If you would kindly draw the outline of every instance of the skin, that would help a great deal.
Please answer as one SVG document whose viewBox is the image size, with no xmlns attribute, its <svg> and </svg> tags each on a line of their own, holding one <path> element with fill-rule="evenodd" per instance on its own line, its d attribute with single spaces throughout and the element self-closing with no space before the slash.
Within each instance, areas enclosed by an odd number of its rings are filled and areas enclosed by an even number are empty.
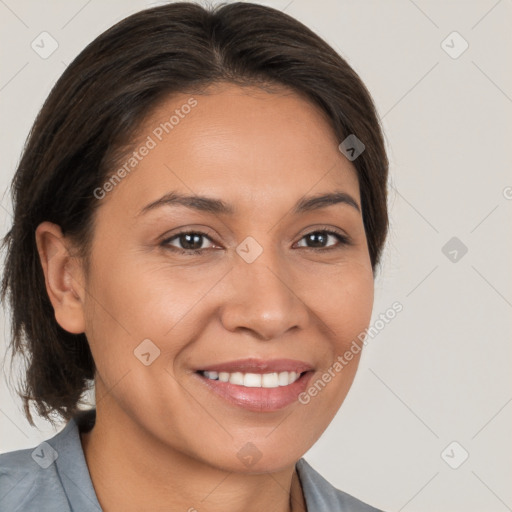
<svg viewBox="0 0 512 512">
<path fill-rule="evenodd" d="M 348 204 L 340 203 L 294 215 L 291 208 L 303 197 L 343 190 L 362 206 L 355 167 L 338 150 L 339 141 L 321 110 L 289 89 L 271 93 L 256 88 L 222 84 L 194 97 L 198 103 L 103 200 L 96 214 L 89 275 L 85 275 L 80 259 L 71 256 L 73 247 L 55 224 L 45 222 L 37 227 L 36 238 L 50 298 L 59 324 L 71 333 L 86 333 L 97 368 L 96 383 L 97 421 L 91 432 L 80 436 L 98 500 L 105 511 L 175 510 L 224 511 L 290 511 L 305 507 L 294 463 L 313 445 L 330 423 L 348 393 L 357 369 L 360 352 L 306 405 L 296 402 L 276 412 L 254 412 L 232 405 L 207 390 L 193 371 L 199 367 L 242 358 L 292 358 L 314 365 L 314 383 L 369 325 L 373 303 L 374 282 L 361 212 Z M 236 208 L 236 215 L 212 214 L 178 206 L 163 206 L 138 216 L 141 208 L 171 191 L 200 194 L 221 199 Z M 169 98 L 153 112 L 140 129 L 140 141 L 191 97 L 185 93 Z M 202 254 L 180 254 L 171 250 L 189 247 L 182 238 L 160 245 L 182 229 L 205 231 Z M 264 250 L 250 265 L 234 250 L 248 236 L 252 236 Z M 151 339 L 161 354 L 147 367 L 133 353 L 143 339 Z M 318 249 L 305 235 L 327 228 L 347 235 L 353 243 L 344 246 L 331 234 Z M 261 459 L 247 468 L 236 455 L 250 441 L 261 452 Z"/>
</svg>

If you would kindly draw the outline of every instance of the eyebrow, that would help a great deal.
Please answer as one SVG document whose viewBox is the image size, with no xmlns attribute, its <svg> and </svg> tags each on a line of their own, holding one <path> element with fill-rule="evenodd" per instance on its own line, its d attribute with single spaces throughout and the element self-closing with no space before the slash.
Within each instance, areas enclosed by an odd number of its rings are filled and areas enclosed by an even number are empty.
<svg viewBox="0 0 512 512">
<path fill-rule="evenodd" d="M 207 213 L 232 215 L 236 212 L 234 207 L 219 199 L 198 195 L 187 195 L 175 192 L 170 192 L 145 206 L 137 215 L 141 215 L 162 206 L 181 206 Z M 359 205 L 353 197 L 345 192 L 337 191 L 332 193 L 323 194 L 301 199 L 296 203 L 292 210 L 293 214 L 299 214 L 308 211 L 316 210 L 337 204 L 346 204 L 361 212 Z"/>
</svg>

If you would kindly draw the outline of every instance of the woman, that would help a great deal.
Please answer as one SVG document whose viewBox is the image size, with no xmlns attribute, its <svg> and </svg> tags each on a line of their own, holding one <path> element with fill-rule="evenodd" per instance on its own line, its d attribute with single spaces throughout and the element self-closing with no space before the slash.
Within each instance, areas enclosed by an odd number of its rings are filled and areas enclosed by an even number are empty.
<svg viewBox="0 0 512 512">
<path fill-rule="evenodd" d="M 0 504 L 4 510 L 205 511 L 369 511 L 378 510 L 331 486 L 301 456 L 316 442 L 341 406 L 354 378 L 373 305 L 373 283 L 388 228 L 386 189 L 388 166 L 381 130 L 370 95 L 357 75 L 335 51 L 301 23 L 275 9 L 242 2 L 209 9 L 190 3 L 175 3 L 133 14 L 98 37 L 71 63 L 55 86 L 37 118 L 13 182 L 14 224 L 4 240 L 7 252 L 1 297 L 8 297 L 13 319 L 12 353 L 25 355 L 29 362 L 21 392 L 27 417 L 33 426 L 30 405 L 46 420 L 58 416 L 68 422 L 63 431 L 35 448 L 0 455 Z M 83 395 L 94 382 L 95 409 L 81 410 Z"/>
</svg>

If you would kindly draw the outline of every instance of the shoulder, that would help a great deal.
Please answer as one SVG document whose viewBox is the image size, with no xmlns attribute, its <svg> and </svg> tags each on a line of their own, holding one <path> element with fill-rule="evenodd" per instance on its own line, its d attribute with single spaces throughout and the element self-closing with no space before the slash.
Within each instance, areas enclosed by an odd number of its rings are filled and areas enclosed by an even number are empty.
<svg viewBox="0 0 512 512">
<path fill-rule="evenodd" d="M 12 512 L 71 512 L 70 502 L 75 510 L 101 510 L 96 498 L 89 475 L 79 436 L 79 426 L 88 429 L 94 422 L 95 410 L 82 411 L 69 421 L 65 427 L 51 438 L 41 443 L 36 447 L 8 452 L 0 455 L 0 510 Z"/>
<path fill-rule="evenodd" d="M 305 459 L 301 458 L 296 465 L 297 470 L 301 483 L 308 511 L 317 512 L 383 512 L 334 487 L 307 463 Z"/>
<path fill-rule="evenodd" d="M 60 480 L 54 463 L 55 451 L 49 443 L 45 441 L 35 448 L 25 449 L 0 454 L 0 510 L 31 512 L 43 512 L 53 510 L 68 511 L 69 508 L 60 484 Z M 45 509 L 46 503 L 50 507 Z"/>
</svg>

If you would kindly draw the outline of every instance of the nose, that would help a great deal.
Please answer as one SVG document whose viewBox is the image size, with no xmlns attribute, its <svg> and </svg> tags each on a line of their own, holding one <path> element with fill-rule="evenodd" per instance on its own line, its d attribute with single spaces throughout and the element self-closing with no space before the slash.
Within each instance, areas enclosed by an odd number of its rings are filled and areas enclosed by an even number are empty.
<svg viewBox="0 0 512 512">
<path fill-rule="evenodd" d="M 297 281 L 293 282 L 289 265 L 284 261 L 279 262 L 278 258 L 270 254 L 271 251 L 265 251 L 254 262 L 248 263 L 241 258 L 236 257 L 234 267 L 231 273 L 232 287 L 232 292 L 223 305 L 221 312 L 221 320 L 224 327 L 231 332 L 248 331 L 258 339 L 268 341 L 279 337 L 293 329 L 305 329 L 309 320 L 308 308 L 301 296 Z"/>
</svg>

